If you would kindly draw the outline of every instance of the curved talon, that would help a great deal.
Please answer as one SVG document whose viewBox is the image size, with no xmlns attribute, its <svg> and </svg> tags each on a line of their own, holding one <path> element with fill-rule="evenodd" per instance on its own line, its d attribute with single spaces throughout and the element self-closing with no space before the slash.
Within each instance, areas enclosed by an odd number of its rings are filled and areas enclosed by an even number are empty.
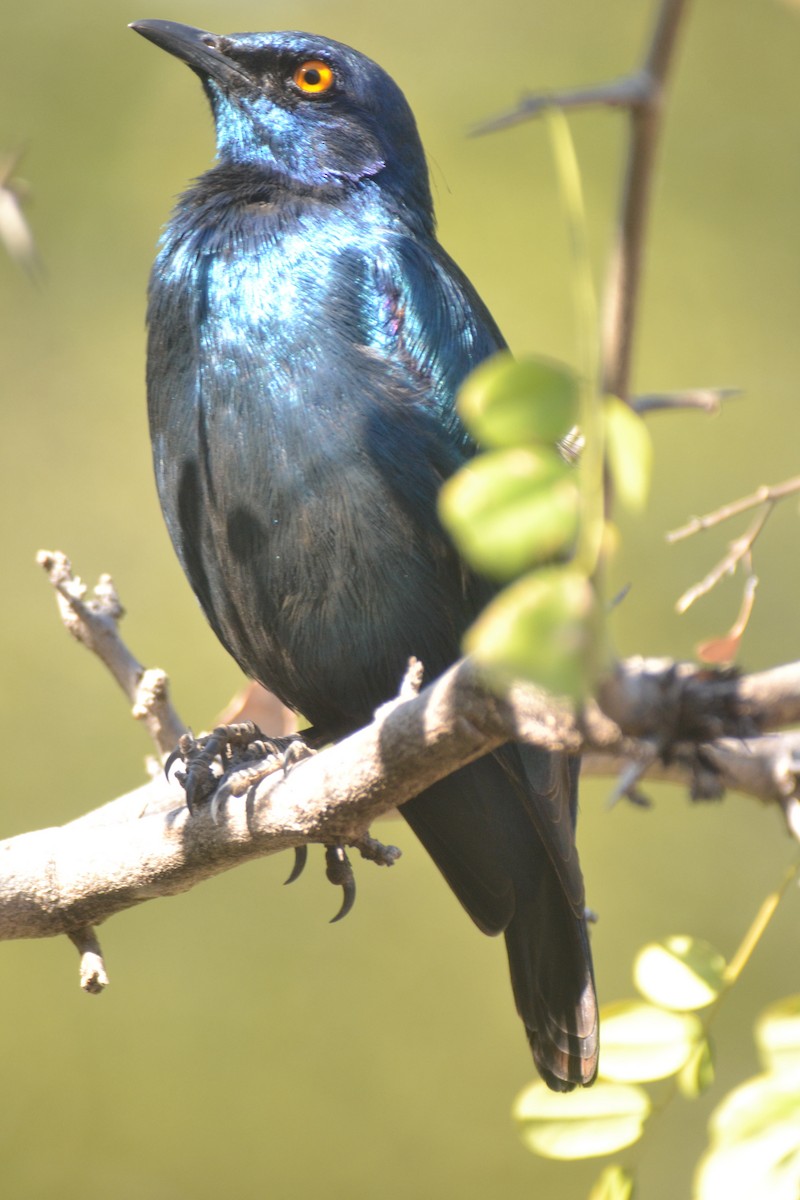
<svg viewBox="0 0 800 1200">
<path fill-rule="evenodd" d="M 176 761 L 180 758 L 182 758 L 182 750 L 179 743 L 168 757 L 164 765 L 164 773 L 167 780 L 169 780 L 170 772 Z"/>
<path fill-rule="evenodd" d="M 355 878 L 347 855 L 343 846 L 328 846 L 325 851 L 326 857 L 326 874 L 329 881 L 334 884 L 343 887 L 343 900 L 340 909 L 329 923 L 335 923 L 347 916 L 355 903 L 356 893 Z"/>
<path fill-rule="evenodd" d="M 341 908 L 334 917 L 330 919 L 330 923 L 336 923 L 348 915 L 354 905 L 356 897 L 356 886 L 354 877 L 351 875 L 348 881 L 342 883 L 343 893 L 343 898 Z"/>
<path fill-rule="evenodd" d="M 306 865 L 308 854 L 308 849 L 306 845 L 302 845 L 294 848 L 295 858 L 293 868 L 284 883 L 286 885 L 293 883 L 302 873 Z"/>
</svg>

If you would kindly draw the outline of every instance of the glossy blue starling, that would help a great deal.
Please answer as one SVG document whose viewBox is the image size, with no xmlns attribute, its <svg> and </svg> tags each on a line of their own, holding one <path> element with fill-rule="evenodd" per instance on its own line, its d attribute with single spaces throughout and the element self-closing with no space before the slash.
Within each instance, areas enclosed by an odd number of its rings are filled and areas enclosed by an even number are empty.
<svg viewBox="0 0 800 1200">
<path fill-rule="evenodd" d="M 412 655 L 433 679 L 457 658 L 463 633 L 493 591 L 461 562 L 436 518 L 437 492 L 474 449 L 453 405 L 457 388 L 475 364 L 505 345 L 501 333 L 470 283 L 437 242 L 425 158 L 412 112 L 395 82 L 368 57 L 332 40 L 299 32 L 217 35 L 164 20 L 135 22 L 134 30 L 187 64 L 199 76 L 214 113 L 217 161 L 180 199 L 162 238 L 149 291 L 148 400 L 156 479 L 164 515 L 180 561 L 214 631 L 244 671 L 309 719 L 318 735 L 333 739 L 369 722 L 377 706 L 394 695 Z M 594 1080 L 597 1060 L 596 1003 L 584 912 L 584 889 L 574 841 L 577 763 L 530 747 L 507 746 L 444 779 L 404 805 L 401 811 L 480 930 L 505 935 L 514 995 L 539 1070 L 552 1089 L 565 1090 Z"/>
</svg>

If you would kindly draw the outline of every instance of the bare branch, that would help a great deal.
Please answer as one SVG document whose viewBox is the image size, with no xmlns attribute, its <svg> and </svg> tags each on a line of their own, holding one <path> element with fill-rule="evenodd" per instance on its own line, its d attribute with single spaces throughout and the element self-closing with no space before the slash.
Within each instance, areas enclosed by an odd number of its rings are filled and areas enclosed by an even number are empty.
<svg viewBox="0 0 800 1200">
<path fill-rule="evenodd" d="M 646 93 L 630 110 L 630 138 L 618 222 L 616 244 L 611 253 L 603 304 L 602 391 L 628 399 L 635 319 L 637 312 L 652 177 L 661 123 L 664 91 L 680 26 L 686 10 L 687 0 L 662 0 L 642 75 L 647 84 Z"/>
<path fill-rule="evenodd" d="M 606 107 L 630 109 L 646 101 L 648 79 L 641 73 L 623 77 L 618 80 L 577 89 L 559 90 L 523 96 L 513 110 L 480 123 L 472 131 L 473 135 L 479 136 L 509 128 L 538 116 L 550 108 L 557 107 L 567 110 L 578 110 L 587 108 Z"/>
<path fill-rule="evenodd" d="M 698 388 L 675 392 L 642 394 L 631 398 L 630 403 L 632 408 L 641 415 L 654 411 L 696 409 L 715 416 L 721 411 L 722 401 L 741 394 L 740 389 L 720 387 L 718 388 Z"/>
<path fill-rule="evenodd" d="M 794 839 L 800 841 L 800 733 L 769 734 L 753 739 L 723 739 L 702 746 L 700 760 L 696 748 L 685 745 L 674 747 L 666 760 L 656 757 L 649 758 L 644 774 L 648 780 L 668 782 L 684 786 L 688 784 L 694 799 L 718 799 L 727 791 L 734 791 L 763 801 L 776 803 L 782 808 L 788 831 Z M 589 752 L 582 758 L 582 774 L 594 777 L 623 777 L 630 765 L 629 759 Z"/>
<path fill-rule="evenodd" d="M 162 758 L 171 752 L 186 729 L 173 709 L 169 697 L 167 676 L 159 669 L 145 669 L 130 652 L 119 635 L 119 622 L 125 614 L 110 576 L 102 574 L 91 599 L 85 600 L 86 586 L 73 574 L 70 560 L 61 552 L 39 551 L 37 561 L 46 571 L 57 596 L 62 622 L 73 637 L 99 657 L 121 688 L 131 704 L 134 718 L 143 722 Z"/>
<path fill-rule="evenodd" d="M 90 927 L 142 901 L 177 893 L 243 861 L 310 843 L 368 846 L 367 830 L 374 819 L 457 768 L 513 738 L 572 752 L 591 750 L 625 763 L 652 756 L 653 740 L 670 747 L 668 762 L 681 765 L 684 780 L 698 777 L 697 740 L 721 739 L 702 747 L 702 769 L 711 775 L 719 762 L 722 778 L 747 783 L 743 763 L 754 763 L 766 741 L 757 737 L 741 746 L 742 735 L 800 720 L 800 663 L 745 678 L 664 660 L 636 660 L 620 664 L 599 692 L 603 709 L 593 705 L 578 720 L 569 708 L 529 685 L 515 685 L 502 697 L 488 691 L 476 665 L 464 659 L 419 694 L 383 707 L 371 725 L 290 769 L 271 774 L 251 793 L 228 795 L 215 822 L 207 805 L 190 818 L 180 788 L 161 779 L 62 827 L 25 834 L 0 844 L 0 939 L 70 934 L 82 953 L 84 986 L 96 991 L 106 976 Z M 779 739 L 768 744 L 774 760 L 769 772 L 751 773 L 750 787 L 764 787 L 767 798 L 775 798 L 778 759 L 783 764 L 782 803 L 797 795 L 797 750 Z"/>
<path fill-rule="evenodd" d="M 630 137 L 619 214 L 616 242 L 611 254 L 603 305 L 602 390 L 628 401 L 635 316 L 637 309 L 652 176 L 661 122 L 664 92 L 680 28 L 687 6 L 687 0 L 662 0 L 643 66 L 638 71 L 612 83 L 574 90 L 524 97 L 513 111 L 482 124 L 475 133 L 492 132 L 527 120 L 556 105 L 568 110 L 600 105 L 623 108 L 629 113 Z"/>
<path fill-rule="evenodd" d="M 683 526 L 667 534 L 667 542 L 673 543 L 714 527 L 731 518 L 763 505 L 774 505 L 787 497 L 800 493 L 800 477 L 794 477 L 780 484 L 771 486 L 762 485 L 754 493 L 727 504 L 701 517 L 694 517 Z"/>
<path fill-rule="evenodd" d="M 750 557 L 753 546 L 771 512 L 771 508 L 766 508 L 755 519 L 742 536 L 729 543 L 728 553 L 709 571 L 705 577 L 686 591 L 676 602 L 676 611 L 681 614 L 686 612 L 698 599 L 707 594 L 727 575 L 732 575 L 738 565 L 745 561 L 750 571 L 750 578 L 753 579 Z"/>
<path fill-rule="evenodd" d="M 83 990 L 90 994 L 100 994 L 109 983 L 104 964 L 101 948 L 94 929 L 89 925 L 81 929 L 72 932 L 68 935 L 81 956 L 80 973 L 80 983 Z"/>
</svg>

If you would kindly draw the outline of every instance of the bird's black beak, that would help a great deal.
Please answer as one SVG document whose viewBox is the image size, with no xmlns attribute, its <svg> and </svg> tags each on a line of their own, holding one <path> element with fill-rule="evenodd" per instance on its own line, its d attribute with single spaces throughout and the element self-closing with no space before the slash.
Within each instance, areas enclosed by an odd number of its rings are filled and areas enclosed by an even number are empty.
<svg viewBox="0 0 800 1200">
<path fill-rule="evenodd" d="M 241 66 L 225 54 L 222 48 L 226 43 L 225 38 L 201 29 L 166 20 L 146 19 L 131 23 L 129 27 L 156 45 L 184 62 L 203 78 L 212 78 L 224 87 L 236 81 L 248 81 L 248 76 Z"/>
</svg>

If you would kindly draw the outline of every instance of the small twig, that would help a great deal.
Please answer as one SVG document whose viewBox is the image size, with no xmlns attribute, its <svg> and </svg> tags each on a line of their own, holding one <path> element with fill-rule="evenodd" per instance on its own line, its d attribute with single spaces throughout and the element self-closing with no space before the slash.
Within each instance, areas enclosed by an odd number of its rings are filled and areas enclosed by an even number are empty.
<svg viewBox="0 0 800 1200">
<path fill-rule="evenodd" d="M 795 477 L 777 485 L 759 487 L 754 493 L 729 503 L 701 517 L 694 517 L 683 526 L 667 534 L 667 542 L 673 543 L 714 527 L 731 518 L 762 505 L 774 505 L 785 498 L 800 492 L 800 477 Z"/>
<path fill-rule="evenodd" d="M 96 995 L 100 994 L 109 983 L 99 941 L 92 926 L 86 926 L 78 930 L 70 932 L 68 936 L 75 946 L 81 956 L 80 969 L 80 987 L 89 994 Z"/>
<path fill-rule="evenodd" d="M 471 130 L 472 136 L 480 136 L 509 128 L 540 115 L 549 109 L 556 107 L 566 110 L 605 107 L 630 109 L 646 102 L 649 82 L 644 73 L 636 73 L 608 82 L 575 89 L 557 90 L 523 96 L 513 110 L 482 122 Z"/>
<path fill-rule="evenodd" d="M 772 510 L 771 504 L 757 516 L 742 536 L 730 542 L 728 552 L 708 573 L 705 577 L 686 591 L 678 600 L 675 606 L 678 613 L 683 614 L 701 597 L 708 594 L 726 575 L 731 575 L 742 561 L 747 561 L 752 579 L 752 566 L 749 560 L 752 548 Z"/>
<path fill-rule="evenodd" d="M 739 388 L 719 388 L 698 388 L 675 392 L 642 394 L 631 398 L 631 407 L 641 415 L 654 411 L 696 409 L 715 416 L 720 412 L 723 400 L 742 394 Z"/>
<path fill-rule="evenodd" d="M 618 222 L 617 241 L 610 258 L 603 303 L 603 392 L 628 399 L 635 320 L 637 314 L 652 177 L 661 124 L 664 90 L 687 0 L 662 0 L 642 74 L 647 83 L 646 95 L 630 108 L 630 138 Z"/>
<path fill-rule="evenodd" d="M 607 808 L 611 809 L 625 796 L 640 807 L 647 807 L 637 787 L 638 783 L 642 779 L 659 756 L 659 748 L 656 744 L 648 743 L 642 743 L 643 752 L 641 759 L 629 761 L 622 766 L 615 786 L 607 799 Z"/>
<path fill-rule="evenodd" d="M 91 599 L 86 599 L 86 586 L 73 574 L 70 561 L 62 552 L 39 551 L 37 561 L 46 571 L 57 596 L 62 622 L 73 637 L 97 655 L 111 673 L 130 702 L 134 718 L 143 722 L 162 757 L 170 753 L 186 730 L 170 702 L 167 675 L 158 669 L 146 670 L 130 652 L 119 634 L 119 624 L 124 612 L 110 575 L 101 576 Z"/>
</svg>

